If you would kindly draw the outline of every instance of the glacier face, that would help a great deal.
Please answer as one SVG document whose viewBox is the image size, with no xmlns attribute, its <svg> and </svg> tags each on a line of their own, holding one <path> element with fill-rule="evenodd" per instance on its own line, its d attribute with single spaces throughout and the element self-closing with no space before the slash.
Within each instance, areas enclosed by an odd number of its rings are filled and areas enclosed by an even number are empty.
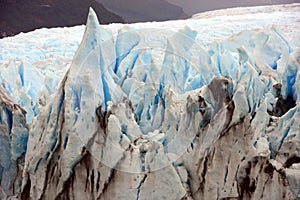
<svg viewBox="0 0 300 200">
<path fill-rule="evenodd" d="M 8 95 L 4 89 L 0 85 L 0 151 L 1 155 L 0 162 L 0 199 L 5 199 L 16 194 L 15 192 L 21 192 L 22 176 L 23 168 L 24 166 L 25 154 L 27 146 L 28 134 L 29 128 L 26 122 L 26 111 L 16 104 L 12 98 Z"/>
<path fill-rule="evenodd" d="M 299 134 L 300 130 L 299 89 L 299 61 L 300 57 L 299 42 L 299 4 L 287 8 L 281 7 L 278 12 L 269 12 L 246 13 L 242 16 L 219 16 L 202 19 L 192 19 L 172 22 L 100 26 L 94 12 L 90 11 L 82 41 L 69 67 L 65 68 L 78 44 L 78 37 L 68 40 L 53 41 L 52 56 L 48 57 L 49 52 L 43 50 L 20 61 L 11 59 L 8 49 L 1 57 L 1 80 L 4 96 L 10 95 L 9 100 L 2 98 L 4 102 L 16 102 L 17 110 L 27 110 L 27 125 L 24 112 L 18 111 L 12 121 L 11 106 L 1 108 L 3 125 L 1 145 L 5 156 L 1 160 L 1 169 L 8 165 L 21 167 L 18 173 L 1 171 L 1 188 L 3 197 L 14 195 L 22 199 L 218 199 L 226 198 L 247 199 L 291 199 L 300 198 Z M 13 37 L 0 42 L 3 47 L 8 47 Z M 25 162 L 16 165 L 16 160 L 25 155 Z M 15 190 L 5 187 L 8 183 L 17 185 Z M 9 172 L 11 177 L 16 177 L 15 181 L 4 179 Z M 9 130 L 16 130 L 11 140 Z M 64 42 L 71 48 L 60 48 Z M 79 31 L 84 27 L 74 27 Z M 54 66 L 48 66 L 54 61 Z"/>
</svg>

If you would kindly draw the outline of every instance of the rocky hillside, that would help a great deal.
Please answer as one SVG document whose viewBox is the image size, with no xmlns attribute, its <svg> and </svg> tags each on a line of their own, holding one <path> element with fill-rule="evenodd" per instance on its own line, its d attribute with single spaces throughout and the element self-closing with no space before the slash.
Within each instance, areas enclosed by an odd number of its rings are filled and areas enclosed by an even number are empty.
<svg viewBox="0 0 300 200">
<path fill-rule="evenodd" d="M 90 0 L 0 0 L 0 38 L 6 36 L 11 36 L 17 34 L 21 32 L 26 32 L 34 30 L 38 28 L 47 27 L 45 28 L 57 27 L 61 27 L 72 26 L 86 23 L 86 15 L 88 12 L 89 7 L 92 7 L 96 12 L 98 16 L 101 23 L 105 24 L 113 22 L 124 22 L 121 17 L 107 10 L 103 5 L 96 1 Z"/>
<path fill-rule="evenodd" d="M 98 0 L 98 2 L 102 3 L 105 7 L 115 13 L 121 16 L 128 22 L 138 22 L 153 21 L 157 21 L 174 20 L 182 18 L 186 18 L 188 16 L 184 12 L 181 7 L 169 3 L 165 0 L 128 0 L 124 1 L 116 0 Z"/>
</svg>

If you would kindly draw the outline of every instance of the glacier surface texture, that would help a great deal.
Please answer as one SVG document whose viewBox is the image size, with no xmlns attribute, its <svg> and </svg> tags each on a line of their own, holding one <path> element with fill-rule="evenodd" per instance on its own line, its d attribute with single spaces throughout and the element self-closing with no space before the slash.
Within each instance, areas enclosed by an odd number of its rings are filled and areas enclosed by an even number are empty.
<svg viewBox="0 0 300 200">
<path fill-rule="evenodd" d="M 0 199 L 97 199 L 112 200 L 117 199 L 132 200 L 160 199 L 177 200 L 227 199 L 300 199 L 300 4 L 230 9 L 199 14 L 190 19 L 176 21 L 123 24 L 100 25 L 94 12 L 90 9 L 86 26 L 66 28 L 42 29 L 0 40 Z"/>
</svg>

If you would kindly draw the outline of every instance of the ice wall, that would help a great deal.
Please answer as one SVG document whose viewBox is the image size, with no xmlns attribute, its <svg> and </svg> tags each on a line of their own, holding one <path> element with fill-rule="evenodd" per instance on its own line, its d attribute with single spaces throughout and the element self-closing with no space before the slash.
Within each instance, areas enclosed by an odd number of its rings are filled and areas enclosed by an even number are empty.
<svg viewBox="0 0 300 200">
<path fill-rule="evenodd" d="M 148 38 L 149 30 L 143 31 L 127 27 L 121 28 L 116 36 L 109 30 L 99 26 L 96 16 L 91 9 L 83 39 L 70 67 L 51 103 L 40 114 L 34 122 L 30 132 L 25 164 L 22 196 L 37 199 L 69 198 L 76 199 L 217 199 L 227 198 L 256 199 L 293 199 L 299 197 L 299 128 L 298 63 L 299 50 L 291 46 L 286 38 L 274 28 L 246 31 L 222 41 L 216 41 L 206 48 L 197 45 L 197 31 L 185 26 L 176 32 L 157 35 Z"/>
<path fill-rule="evenodd" d="M 26 148 L 27 148 L 28 132 L 29 128 L 26 122 L 26 111 L 18 105 L 12 99 L 0 85 L 0 156 L 0 199 L 6 199 L 14 195 L 18 195 L 21 191 L 22 175 L 24 164 Z"/>
<path fill-rule="evenodd" d="M 23 48 L 13 53 L 16 46 L 11 38 L 0 41 L 5 50 L 0 56 L 1 137 L 0 180 L 0 198 L 39 199 L 222 199 L 226 198 L 241 199 L 300 199 L 299 146 L 299 46 L 299 8 L 298 4 L 278 11 L 256 13 L 236 16 L 229 9 L 226 16 L 212 16 L 205 18 L 157 23 L 143 23 L 128 25 L 115 24 L 107 26 L 100 26 L 94 11 L 90 11 L 84 35 L 78 48 L 78 34 L 83 27 L 49 30 L 44 29 L 27 35 L 32 40 L 39 35 L 55 33 L 54 39 L 45 43 L 47 47 L 37 50 L 39 44 L 31 45 L 27 58 L 13 59 L 13 55 L 22 56 Z M 75 37 L 69 41 L 61 39 L 68 35 Z M 25 38 L 26 34 L 15 37 Z"/>
</svg>

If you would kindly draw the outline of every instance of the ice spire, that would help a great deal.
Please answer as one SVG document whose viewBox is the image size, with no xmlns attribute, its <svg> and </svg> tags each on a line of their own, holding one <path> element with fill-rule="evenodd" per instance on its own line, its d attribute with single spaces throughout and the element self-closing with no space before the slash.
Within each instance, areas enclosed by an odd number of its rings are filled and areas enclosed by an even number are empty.
<svg viewBox="0 0 300 200">
<path fill-rule="evenodd" d="M 83 38 L 79 47 L 75 55 L 73 60 L 73 64 L 78 65 L 80 65 L 80 62 L 88 55 L 90 51 L 98 47 L 100 44 L 101 38 L 100 40 L 101 35 L 100 32 L 101 32 L 98 19 L 96 14 L 94 10 L 91 8 L 90 7 L 85 30 L 83 37 Z"/>
</svg>

